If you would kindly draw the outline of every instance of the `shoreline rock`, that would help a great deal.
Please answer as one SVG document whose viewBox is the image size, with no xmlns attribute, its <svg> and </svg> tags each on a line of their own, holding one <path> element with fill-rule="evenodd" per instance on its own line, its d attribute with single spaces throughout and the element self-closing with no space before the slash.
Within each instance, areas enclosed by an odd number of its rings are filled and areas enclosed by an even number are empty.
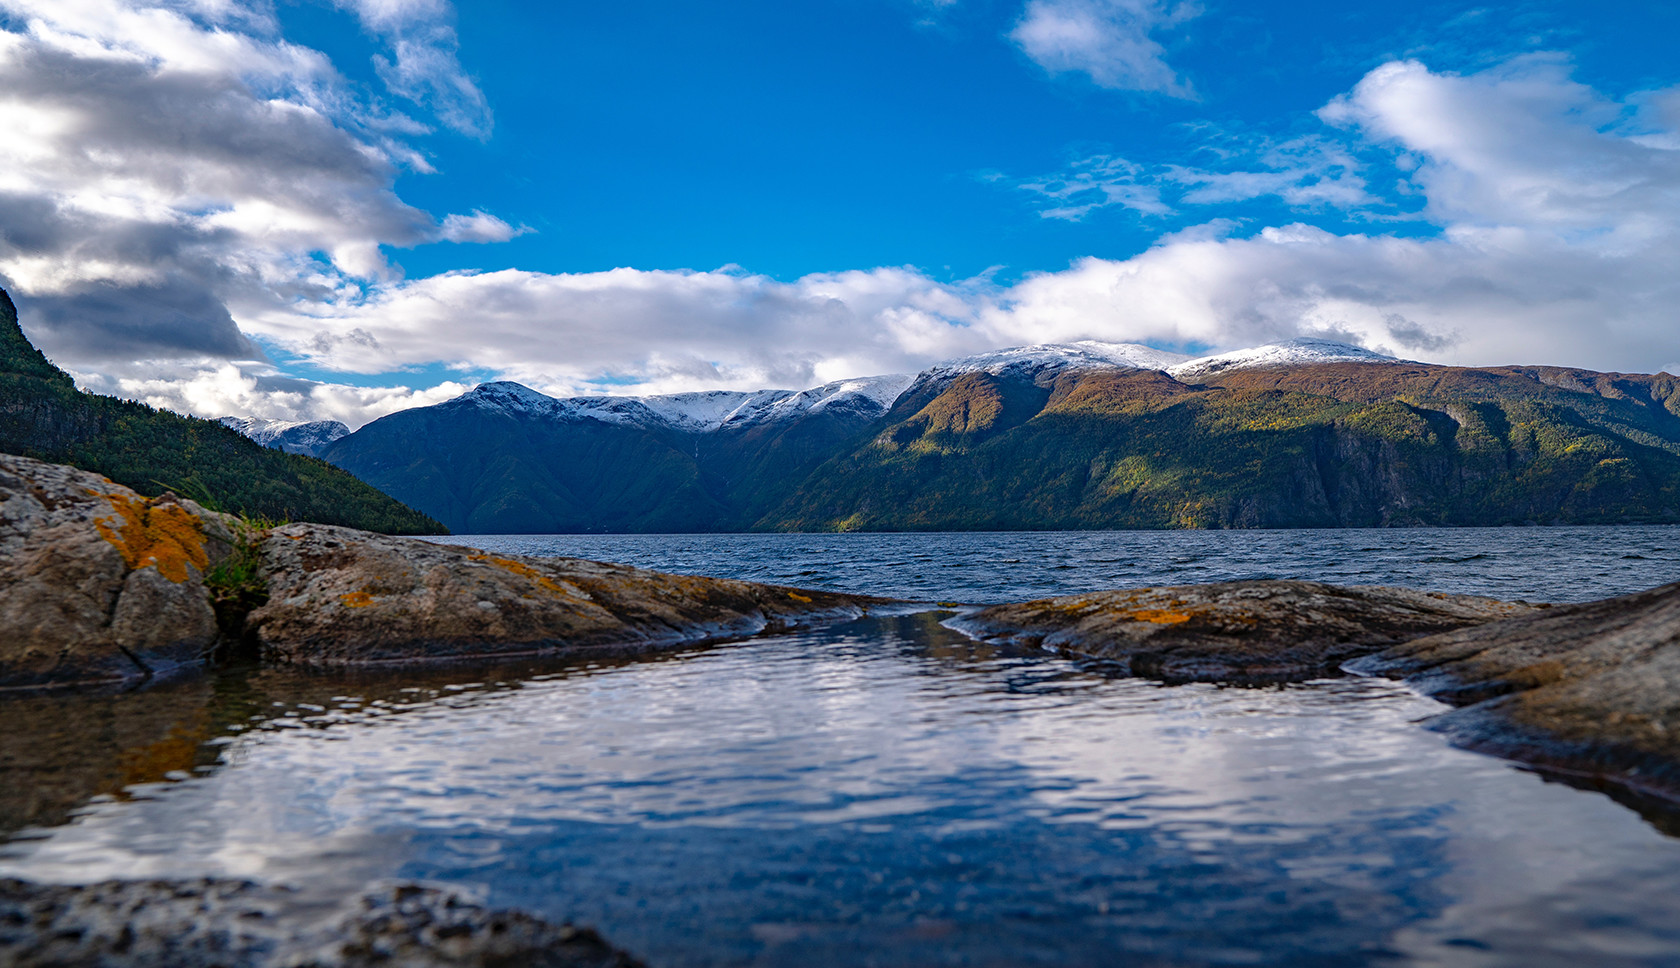
<svg viewBox="0 0 1680 968">
<path fill-rule="evenodd" d="M 1301 581 L 1263 580 L 1110 591 L 989 607 L 948 620 L 944 624 L 978 640 L 1042 648 L 1118 664 L 1123 674 L 1173 683 L 1206 682 L 1257 684 L 1298 681 L 1336 673 L 1343 662 L 1413 638 L 1528 613 L 1544 606 L 1381 586 L 1348 587 Z"/>
<path fill-rule="evenodd" d="M 145 680 L 201 665 L 215 647 L 219 632 L 214 610 L 204 587 L 204 574 L 229 554 L 234 538 L 229 519 L 171 494 L 150 500 L 99 475 L 17 456 L 0 455 L 0 630 L 0 689 Z"/>
<path fill-rule="evenodd" d="M 410 968 L 490 968 L 515 965 L 533 968 L 638 968 L 641 963 L 610 945 L 591 929 L 551 923 L 519 912 L 486 909 L 449 892 L 413 884 L 392 885 L 323 911 L 288 888 L 209 878 L 194 880 L 110 881 L 83 886 L 39 884 L 0 878 L 0 962 L 19 968 L 78 965 L 124 968 L 362 968 L 397 964 Z"/>
<path fill-rule="evenodd" d="M 530 655 L 623 654 L 737 638 L 796 627 L 813 621 L 859 617 L 870 608 L 895 604 L 887 599 L 722 579 L 685 576 L 579 559 L 496 555 L 470 548 L 319 525 L 290 525 L 272 530 L 262 546 L 270 600 L 248 614 L 245 629 L 266 662 L 322 667 L 500 658 Z"/>
<path fill-rule="evenodd" d="M 1423 693 L 1458 708 L 1431 720 L 1430 727 L 1448 735 L 1457 745 L 1523 762 L 1579 780 L 1616 783 L 1636 792 L 1680 802 L 1680 583 L 1625 596 L 1577 605 L 1559 606 L 1541 613 L 1412 640 L 1347 664 L 1350 672 L 1399 679 Z"/>
<path fill-rule="evenodd" d="M 266 530 L 168 493 L 152 500 L 94 473 L 11 455 L 0 455 L 0 651 L 0 695 L 71 687 L 120 686 L 202 670 L 222 651 L 251 645 L 265 661 L 325 667 L 517 657 L 625 654 L 738 638 L 821 620 L 858 617 L 871 608 L 899 604 L 873 597 L 663 573 L 581 560 L 494 555 L 473 549 L 325 525 L 297 524 Z"/>
</svg>

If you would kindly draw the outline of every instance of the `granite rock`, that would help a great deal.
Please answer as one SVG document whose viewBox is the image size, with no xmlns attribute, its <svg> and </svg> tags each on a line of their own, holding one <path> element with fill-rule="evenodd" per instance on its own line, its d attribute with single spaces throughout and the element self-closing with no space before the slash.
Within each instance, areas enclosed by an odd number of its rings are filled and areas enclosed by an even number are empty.
<svg viewBox="0 0 1680 968">
<path fill-rule="evenodd" d="M 96 474 L 16 456 L 0 455 L 0 684 L 0 689 L 76 683 L 136 681 L 203 663 L 218 639 L 216 618 L 203 585 L 203 574 L 232 547 L 231 521 L 170 493 L 151 500 Z"/>
<path fill-rule="evenodd" d="M 1617 598 L 1566 606 L 1491 624 L 1416 639 L 1349 664 L 1350 671 L 1402 679 L 1418 690 L 1459 708 L 1431 722 L 1466 747 L 1528 762 L 1562 774 L 1604 781 L 1671 800 L 1680 799 L 1680 583 Z"/>
<path fill-rule="evenodd" d="M 531 655 L 624 654 L 757 634 L 827 619 L 856 617 L 887 600 L 721 579 L 683 576 L 577 559 L 497 555 L 470 548 L 307 524 L 275 528 L 263 546 L 269 602 L 249 614 L 245 625 L 265 661 L 321 667 Z"/>
<path fill-rule="evenodd" d="M 1490 599 L 1377 586 L 1347 587 L 1314 582 L 1267 580 L 1110 591 L 990 607 L 950 619 L 946 624 L 979 640 L 1037 647 L 1115 663 L 1121 673 L 1173 683 L 1200 681 L 1251 684 L 1304 680 L 1335 673 L 1344 661 L 1413 638 L 1527 613 L 1537 606 Z"/>
</svg>

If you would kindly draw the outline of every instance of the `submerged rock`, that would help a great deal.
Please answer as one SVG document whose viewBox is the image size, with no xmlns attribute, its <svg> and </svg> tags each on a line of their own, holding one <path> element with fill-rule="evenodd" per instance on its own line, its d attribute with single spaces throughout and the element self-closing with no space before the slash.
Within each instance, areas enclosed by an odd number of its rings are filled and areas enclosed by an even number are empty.
<svg viewBox="0 0 1680 968">
<path fill-rule="evenodd" d="M 0 963 L 25 968 L 78 965 L 124 968 L 365 968 L 382 964 L 419 968 L 514 966 L 537 968 L 633 968 L 640 963 L 606 943 L 594 930 L 550 923 L 518 912 L 488 910 L 447 892 L 415 885 L 400 885 L 370 893 L 340 908 L 318 909 L 289 890 L 232 880 L 113 881 L 83 886 L 43 885 L 0 878 Z"/>
<path fill-rule="evenodd" d="M 268 584 L 268 603 L 250 613 L 245 626 L 267 661 L 325 666 L 535 654 L 626 653 L 754 634 L 820 619 L 857 617 L 885 599 L 718 579 L 675 575 L 577 559 L 495 555 L 474 549 L 319 525 L 291 525 L 273 530 L 262 549 Z"/>
<path fill-rule="evenodd" d="M 228 519 L 169 493 L 151 500 L 96 474 L 16 456 L 0 455 L 0 689 L 70 683 L 119 682 L 144 679 L 203 662 L 216 642 L 219 627 L 203 582 L 205 572 L 228 552 L 233 538 Z"/>
<path fill-rule="evenodd" d="M 1350 671 L 1398 678 L 1439 700 L 1461 707 L 1431 722 L 1462 745 L 1570 774 L 1613 781 L 1640 792 L 1680 800 L 1680 583 L 1622 597 L 1553 609 L 1492 624 L 1417 639 L 1349 664 Z"/>
<path fill-rule="evenodd" d="M 1528 613 L 1537 606 L 1476 597 L 1377 586 L 1345 587 L 1305 581 L 1240 581 L 1104 592 L 990 607 L 949 620 L 946 624 L 980 640 L 1035 646 L 1118 663 L 1125 674 L 1173 682 L 1209 681 L 1245 684 L 1304 680 L 1335 672 L 1344 661 L 1409 639 Z"/>
</svg>

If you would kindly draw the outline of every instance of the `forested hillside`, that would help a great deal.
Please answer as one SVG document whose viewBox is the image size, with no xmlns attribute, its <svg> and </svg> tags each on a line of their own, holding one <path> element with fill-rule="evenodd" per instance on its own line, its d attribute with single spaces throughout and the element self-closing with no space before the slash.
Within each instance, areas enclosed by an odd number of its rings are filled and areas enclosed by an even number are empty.
<svg viewBox="0 0 1680 968">
<path fill-rule="evenodd" d="M 0 289 L 0 450 L 92 470 L 148 495 L 172 489 L 186 497 L 205 500 L 226 511 L 265 517 L 342 525 L 389 533 L 443 533 L 439 522 L 404 505 L 339 468 L 319 460 L 265 448 L 217 422 L 188 417 L 133 402 L 78 391 L 68 375 L 51 364 L 24 336 L 9 296 Z"/>
<path fill-rule="evenodd" d="M 629 420 L 596 402 L 589 411 L 535 394 L 483 393 L 387 417 L 335 443 L 325 456 L 463 531 L 620 531 L 1199 528 L 1477 525 L 1680 521 L 1680 379 L 1668 374 L 1622 375 L 1543 367 L 1460 368 L 1391 361 L 1307 361 L 1183 375 L 1129 366 L 930 370 L 887 406 L 698 431 L 650 420 Z"/>
<path fill-rule="evenodd" d="M 1189 386 L 1159 372 L 1137 370 L 1065 374 L 1046 387 L 975 374 L 953 383 L 929 399 L 903 399 L 868 443 L 819 467 L 757 525 L 768 529 L 1234 528 L 1648 522 L 1680 522 L 1680 380 L 1670 375 L 1621 376 L 1553 368 L 1469 369 L 1413 364 L 1332 363 L 1281 369 L 1244 369 Z"/>
</svg>

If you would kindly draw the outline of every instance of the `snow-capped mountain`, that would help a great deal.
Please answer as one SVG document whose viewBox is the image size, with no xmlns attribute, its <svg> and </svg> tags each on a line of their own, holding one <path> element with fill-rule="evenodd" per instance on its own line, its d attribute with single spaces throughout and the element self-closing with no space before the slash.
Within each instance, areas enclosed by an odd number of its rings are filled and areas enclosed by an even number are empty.
<svg viewBox="0 0 1680 968">
<path fill-rule="evenodd" d="M 1039 344 L 1009 348 L 936 364 L 921 375 L 923 379 L 936 379 L 974 372 L 984 372 L 994 376 L 1017 375 L 1035 377 L 1076 369 L 1131 369 L 1164 370 L 1190 360 L 1189 356 L 1156 349 L 1142 344 L 1086 340 L 1064 344 Z"/>
<path fill-rule="evenodd" d="M 784 422 L 830 410 L 845 411 L 867 418 L 886 411 L 914 378 L 908 375 L 890 375 L 838 381 L 802 391 L 776 389 L 753 391 L 705 391 L 653 396 L 593 396 L 553 398 L 513 382 L 495 382 L 482 385 L 446 404 L 483 407 L 524 416 L 540 416 L 560 420 L 589 420 L 654 429 L 665 428 L 695 433 L 707 433 L 724 429 L 743 430 L 759 424 Z"/>
<path fill-rule="evenodd" d="M 1143 369 L 1163 371 L 1186 383 L 1231 370 L 1349 361 L 1389 363 L 1398 359 L 1333 340 L 1305 337 L 1199 358 L 1157 349 L 1142 344 L 1095 341 L 1013 347 L 939 363 L 915 375 L 888 375 L 839 381 L 804 390 L 772 389 L 752 391 L 715 390 L 651 396 L 587 396 L 554 398 L 513 382 L 488 382 L 444 405 L 488 407 L 505 413 L 698 433 L 746 429 L 760 424 L 784 422 L 833 408 L 867 418 L 886 412 L 912 386 L 944 385 L 962 374 L 978 373 L 1044 382 L 1067 370 Z"/>
<path fill-rule="evenodd" d="M 1275 368 L 1336 362 L 1391 363 L 1405 362 L 1394 357 L 1337 341 L 1311 337 L 1301 337 L 1184 361 L 1164 368 L 1168 374 L 1181 382 L 1191 383 L 1219 373 L 1242 369 Z"/>
<path fill-rule="evenodd" d="M 335 441 L 349 434 L 349 428 L 341 422 L 332 420 L 314 421 L 287 421 L 257 417 L 243 418 L 227 416 L 218 421 L 264 446 L 292 453 L 318 456 Z"/>
</svg>

